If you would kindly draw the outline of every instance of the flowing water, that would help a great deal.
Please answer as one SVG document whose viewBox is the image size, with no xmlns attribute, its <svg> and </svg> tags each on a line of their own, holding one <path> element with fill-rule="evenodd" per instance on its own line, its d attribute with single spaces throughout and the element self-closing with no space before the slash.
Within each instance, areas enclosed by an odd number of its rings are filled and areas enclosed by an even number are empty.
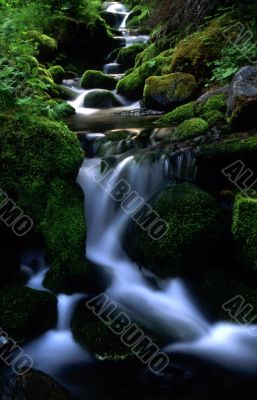
<svg viewBox="0 0 257 400">
<path fill-rule="evenodd" d="M 146 202 L 164 187 L 172 183 L 174 179 L 193 179 L 195 174 L 195 163 L 191 152 L 187 150 L 168 154 L 159 154 L 153 162 L 147 158 L 142 162 L 138 162 L 138 149 L 134 148 L 116 156 L 114 165 L 104 185 L 99 184 L 103 176 L 101 169 L 101 159 L 95 150 L 97 141 L 105 137 L 106 129 L 98 131 L 99 119 L 105 121 L 104 128 L 109 127 L 109 122 L 117 119 L 118 128 L 127 128 L 127 122 L 115 115 L 116 111 L 139 108 L 139 103 L 129 103 L 124 99 L 117 97 L 122 105 L 116 109 L 104 110 L 87 109 L 83 107 L 83 100 L 87 91 L 81 89 L 78 82 L 66 82 L 76 94 L 76 99 L 70 103 L 77 111 L 76 120 L 83 115 L 82 124 L 84 131 L 81 132 L 91 144 L 91 158 L 86 159 L 79 172 L 78 181 L 85 194 L 85 208 L 88 230 L 86 248 L 87 258 L 95 264 L 99 265 L 105 273 L 111 276 L 111 284 L 107 290 L 108 296 L 130 315 L 152 330 L 157 332 L 163 329 L 171 342 L 164 350 L 172 356 L 180 354 L 206 360 L 241 373 L 257 374 L 257 345 L 255 337 L 249 333 L 249 328 L 223 322 L 211 324 L 194 303 L 183 281 L 177 279 L 161 281 L 154 277 L 156 283 L 155 287 L 149 283 L 148 274 L 131 261 L 123 249 L 122 240 L 125 229 L 130 220 L 134 205 L 130 204 L 126 211 L 110 196 L 110 192 L 121 179 L 125 180 L 138 195 Z M 58 378 L 72 389 L 72 383 L 65 381 L 61 372 L 71 365 L 85 365 L 90 369 L 93 364 L 91 356 L 74 341 L 70 329 L 71 318 L 77 303 L 87 295 L 83 294 L 64 295 L 58 294 L 58 321 L 56 329 L 48 332 L 27 345 L 25 350 L 33 358 L 35 368 L 42 370 Z M 22 259 L 23 271 L 28 277 L 27 286 L 39 290 L 45 290 L 42 284 L 47 268 L 40 254 L 25 254 Z M 122 14 L 123 18 L 119 28 L 128 46 L 133 42 L 147 41 L 145 36 L 131 36 L 126 29 L 126 23 L 129 13 L 121 3 L 106 3 L 106 8 L 109 12 Z M 119 71 L 116 60 L 104 67 L 106 72 Z M 140 130 L 137 119 L 131 116 L 128 125 L 134 125 L 134 133 Z M 39 259 L 38 267 L 34 270 L 30 265 L 33 258 Z M 159 147 L 154 141 L 148 145 L 150 149 Z M 103 156 L 110 154 L 106 146 Z M 94 128 L 85 130 L 85 126 Z"/>
</svg>

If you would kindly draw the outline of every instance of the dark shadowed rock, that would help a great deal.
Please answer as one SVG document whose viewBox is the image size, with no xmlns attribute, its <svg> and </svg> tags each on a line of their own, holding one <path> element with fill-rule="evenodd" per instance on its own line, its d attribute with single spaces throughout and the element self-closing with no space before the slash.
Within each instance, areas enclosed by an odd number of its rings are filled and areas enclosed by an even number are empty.
<svg viewBox="0 0 257 400">
<path fill-rule="evenodd" d="M 256 126 L 257 104 L 257 67 L 245 66 L 235 75 L 231 85 L 230 96 L 229 94 L 227 114 L 231 118 L 231 122 L 234 128 L 238 129 L 247 129 Z"/>
<path fill-rule="evenodd" d="M 84 107 L 93 108 L 100 108 L 100 109 L 116 107 L 121 105 L 117 99 L 111 91 L 99 89 L 97 89 L 89 92 L 85 95 L 84 102 Z"/>
<path fill-rule="evenodd" d="M 71 400 L 72 398 L 67 390 L 63 387 L 55 380 L 42 372 L 34 370 L 31 370 L 24 375 L 20 376 L 13 374 L 4 387 L 1 394 L 0 399 L 3 400 Z"/>
</svg>

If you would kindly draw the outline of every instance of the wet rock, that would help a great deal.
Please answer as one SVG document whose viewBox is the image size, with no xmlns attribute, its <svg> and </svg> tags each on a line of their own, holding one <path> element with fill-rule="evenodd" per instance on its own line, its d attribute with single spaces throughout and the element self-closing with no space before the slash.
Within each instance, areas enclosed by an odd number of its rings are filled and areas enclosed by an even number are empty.
<svg viewBox="0 0 257 400">
<path fill-rule="evenodd" d="M 42 372 L 34 370 L 31 370 L 24 375 L 20 376 L 13 374 L 4 387 L 0 399 L 3 400 L 67 400 L 71 400 L 72 398 L 67 390 L 54 379 Z"/>
<path fill-rule="evenodd" d="M 189 74 L 181 73 L 174 73 L 172 74 L 164 75 L 159 77 L 153 76 L 147 79 L 145 84 L 144 91 L 144 102 L 145 106 L 151 108 L 159 110 L 170 110 L 176 107 L 193 99 L 196 94 L 197 90 L 197 85 L 195 80 L 193 76 Z"/>
<path fill-rule="evenodd" d="M 235 76 L 232 82 L 231 87 L 230 94 L 228 100 L 228 104 L 227 115 L 231 118 L 231 122 L 233 127 L 238 129 L 247 129 L 256 126 L 257 100 L 257 67 L 246 66 L 241 69 Z"/>
<path fill-rule="evenodd" d="M 97 89 L 91 91 L 85 95 L 84 102 L 84 107 L 93 108 L 99 108 L 103 109 L 108 108 L 117 107 L 121 105 L 120 103 L 111 91 L 105 90 Z"/>
<path fill-rule="evenodd" d="M 81 87 L 85 89 L 92 89 L 97 88 L 102 89 L 111 90 L 115 89 L 117 83 L 116 79 L 108 75 L 107 75 L 100 71 L 92 70 L 87 70 L 83 75 L 81 82 Z"/>
</svg>

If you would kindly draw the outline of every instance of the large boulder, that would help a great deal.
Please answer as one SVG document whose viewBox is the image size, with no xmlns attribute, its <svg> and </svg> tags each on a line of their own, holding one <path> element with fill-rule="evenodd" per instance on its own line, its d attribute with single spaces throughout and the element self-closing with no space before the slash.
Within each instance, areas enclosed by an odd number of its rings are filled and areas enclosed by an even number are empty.
<svg viewBox="0 0 257 400">
<path fill-rule="evenodd" d="M 94 88 L 102 89 L 111 90 L 115 89 L 117 83 L 116 79 L 108 75 L 107 75 L 100 71 L 92 70 L 88 70 L 83 74 L 81 82 L 81 87 L 85 89 L 96 89 Z"/>
<path fill-rule="evenodd" d="M 2 390 L 1 396 L 1 400 L 33 400 L 37 399 L 44 400 L 71 400 L 72 398 L 66 389 L 59 383 L 56 380 L 42 372 L 31 369 L 31 370 L 20 376 L 15 374 L 11 375 L 7 382 L 4 386 Z"/>
<path fill-rule="evenodd" d="M 233 81 L 232 81 L 230 93 L 228 101 L 228 109 L 227 111 L 228 115 L 231 119 L 232 126 L 238 130 L 242 129 L 246 129 L 256 127 L 257 101 L 257 67 L 247 66 L 241 69 L 234 77 Z"/>
<path fill-rule="evenodd" d="M 53 294 L 48 292 L 35 290 L 27 287 L 22 287 L 8 286 L 0 290 L 0 316 L 1 326 L 14 340 L 22 340 L 30 338 L 55 327 L 57 320 L 57 299 Z"/>
<path fill-rule="evenodd" d="M 113 93 L 111 91 L 102 89 L 97 89 L 89 92 L 85 95 L 84 100 L 84 107 L 91 108 L 98 108 L 102 109 L 116 107 L 120 106 L 121 104 L 117 99 Z"/>
<path fill-rule="evenodd" d="M 146 107 L 153 108 L 159 110 L 170 110 L 178 106 L 191 100 L 195 97 L 197 90 L 197 85 L 195 80 L 193 76 L 189 74 L 181 73 L 171 73 L 173 74 L 164 75 L 159 77 L 157 76 L 152 76 L 146 80 L 144 90 L 144 103 Z"/>
<path fill-rule="evenodd" d="M 177 273 L 188 272 L 194 272 L 203 266 L 206 267 L 212 263 L 214 259 L 226 229 L 226 222 L 225 213 L 216 200 L 209 194 L 190 184 L 186 183 L 166 188 L 151 200 L 151 206 L 167 224 L 167 232 L 158 240 L 151 239 L 147 232 L 135 223 L 131 223 L 124 241 L 125 246 L 133 260 L 144 266 L 152 268 L 157 274 L 163 277 L 175 276 Z"/>
</svg>

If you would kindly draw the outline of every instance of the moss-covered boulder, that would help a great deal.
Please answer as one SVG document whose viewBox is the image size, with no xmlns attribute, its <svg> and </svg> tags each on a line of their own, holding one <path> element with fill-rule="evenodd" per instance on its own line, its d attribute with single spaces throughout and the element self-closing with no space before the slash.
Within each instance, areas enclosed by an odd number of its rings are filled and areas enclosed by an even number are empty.
<svg viewBox="0 0 257 400">
<path fill-rule="evenodd" d="M 25 287 L 16 287 L 10 286 L 0 290 L 0 317 L 1 327 L 7 332 L 9 336 L 16 340 L 24 340 L 35 336 L 45 331 L 55 327 L 57 320 L 57 300 L 55 296 L 48 292 L 40 291 Z"/>
<path fill-rule="evenodd" d="M 165 189 L 151 200 L 151 206 L 167 224 L 167 230 L 160 240 L 153 240 L 140 226 L 132 223 L 124 240 L 125 246 L 131 257 L 140 264 L 151 268 L 158 274 L 164 277 L 174 276 L 178 273 L 185 272 L 193 273 L 195 268 L 199 270 L 202 266 L 206 267 L 214 263 L 221 241 L 226 230 L 226 219 L 224 210 L 220 207 L 217 201 L 209 194 L 190 184 L 186 183 Z"/>
<path fill-rule="evenodd" d="M 193 76 L 189 74 L 179 73 L 164 75 L 160 77 L 156 76 L 151 77 L 146 80 L 144 90 L 143 96 L 144 96 L 143 100 L 146 107 L 152 108 L 160 110 L 169 110 L 176 107 L 181 104 L 185 103 L 191 100 L 195 97 L 197 90 L 197 85 Z"/>
<path fill-rule="evenodd" d="M 66 63 L 70 63 L 70 59 L 77 66 L 78 70 L 82 72 L 86 68 L 91 68 L 97 63 L 102 61 L 103 57 L 107 56 L 113 49 L 117 47 L 117 44 L 104 20 L 100 16 L 93 21 L 87 21 L 82 18 L 81 19 L 77 19 L 58 14 L 60 15 L 55 15 L 48 21 L 47 30 L 58 42 L 58 50 L 61 54 L 65 55 L 62 61 Z M 80 57 L 82 53 L 85 57 Z"/>
<path fill-rule="evenodd" d="M 116 107 L 120 106 L 121 104 L 112 92 L 108 90 L 100 89 L 96 89 L 87 93 L 84 98 L 84 107 L 91 108 L 98 108 L 102 109 Z"/>
<path fill-rule="evenodd" d="M 236 239 L 237 246 L 236 246 L 241 263 L 247 268 L 253 268 L 255 271 L 257 268 L 257 198 L 247 197 L 239 193 L 236 197 L 233 212 L 233 221 L 232 230 L 235 241 Z"/>
<path fill-rule="evenodd" d="M 71 291 L 73 282 L 82 282 L 81 276 L 85 277 L 84 251 L 86 228 L 84 217 L 84 205 L 82 193 L 74 183 L 79 169 L 83 160 L 83 155 L 77 137 L 69 130 L 65 124 L 40 117 L 34 117 L 23 116 L 19 118 L 3 118 L 0 133 L 1 138 L 0 142 L 1 164 L 0 180 L 1 188 L 34 220 L 34 229 L 44 237 L 51 262 L 53 263 L 53 271 L 58 271 L 58 289 L 71 276 L 70 272 L 72 268 L 76 279 L 72 280 L 69 286 Z M 81 274 L 79 279 L 76 267 L 81 269 Z M 66 289 L 66 285 L 63 285 L 62 290 Z M 55 216 L 58 216 L 58 223 Z M 52 289 L 55 284 L 51 284 Z"/>
<path fill-rule="evenodd" d="M 76 114 L 76 111 L 72 106 L 65 102 L 59 101 L 50 100 L 47 102 L 49 109 L 49 115 L 53 118 L 59 120 L 65 119 L 70 116 Z"/>
<path fill-rule="evenodd" d="M 40 230 L 44 236 L 46 247 L 50 256 L 50 261 L 51 267 L 45 279 L 44 284 L 47 288 L 57 292 L 63 291 L 70 292 L 80 289 L 82 290 L 87 287 L 87 277 L 88 269 L 85 258 L 86 225 L 84 215 L 83 200 L 83 196 L 77 185 L 68 183 L 60 179 L 56 179 L 51 182 L 44 215 L 40 223 Z"/>
<path fill-rule="evenodd" d="M 65 71 L 64 71 L 63 67 L 57 65 L 52 67 L 47 71 L 49 71 L 51 75 L 54 82 L 58 84 L 61 84 L 63 80 L 65 75 Z"/>
<path fill-rule="evenodd" d="M 111 90 L 115 89 L 117 83 L 116 79 L 108 75 L 107 75 L 100 71 L 91 70 L 87 70 L 83 75 L 81 81 L 81 87 L 85 89 L 96 89 L 94 88 L 102 89 Z"/>
<path fill-rule="evenodd" d="M 125 77 L 120 80 L 117 85 L 117 93 L 122 95 L 132 100 L 137 100 L 142 98 L 143 94 L 144 86 L 147 78 L 155 75 L 159 76 L 170 72 L 171 59 L 171 55 L 162 55 L 161 55 L 149 60 L 130 72 L 125 74 Z"/>
<path fill-rule="evenodd" d="M 136 44 L 131 46 L 124 48 L 120 50 L 117 58 L 117 63 L 121 64 L 124 70 L 127 70 L 134 67 L 135 66 L 135 62 L 137 55 L 143 51 L 147 45 L 143 44 Z"/>
<path fill-rule="evenodd" d="M 37 44 L 39 53 L 39 59 L 43 61 L 45 61 L 52 60 L 55 56 L 57 52 L 57 43 L 55 39 L 38 31 L 29 31 L 28 35 L 30 39 L 31 39 Z"/>
<path fill-rule="evenodd" d="M 203 135 L 207 133 L 209 127 L 208 123 L 204 120 L 200 118 L 192 118 L 182 122 L 182 123 L 178 125 L 175 131 L 175 135 L 177 139 L 186 140 L 195 138 L 195 137 Z"/>
</svg>

